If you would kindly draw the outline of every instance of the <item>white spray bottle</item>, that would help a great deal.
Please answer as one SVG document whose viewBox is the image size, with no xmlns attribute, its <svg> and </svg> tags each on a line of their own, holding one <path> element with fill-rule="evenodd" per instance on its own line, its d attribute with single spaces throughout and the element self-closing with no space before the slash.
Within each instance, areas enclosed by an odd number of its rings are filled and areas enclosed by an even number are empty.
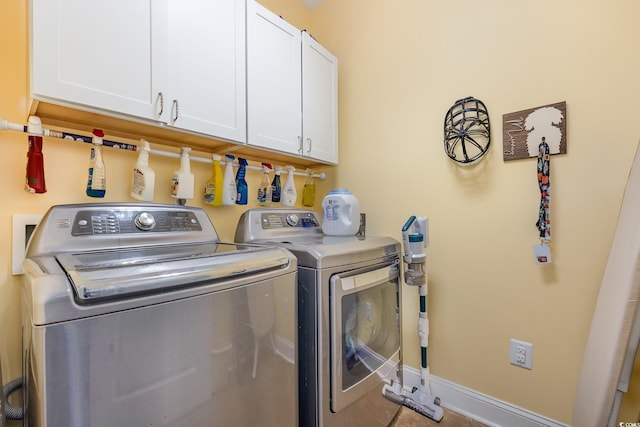
<svg viewBox="0 0 640 427">
<path fill-rule="evenodd" d="M 93 132 L 92 145 L 90 153 L 90 159 L 88 171 L 88 178 L 86 190 L 86 194 L 91 197 L 96 197 L 101 198 L 105 197 L 106 189 L 106 169 L 103 161 L 101 148 L 103 144 L 104 133 L 98 129 L 94 129 Z"/>
<path fill-rule="evenodd" d="M 286 166 L 288 173 L 287 179 L 285 184 L 283 188 L 282 194 L 281 201 L 284 206 L 291 207 L 295 205 L 297 197 L 297 192 L 295 186 L 294 179 L 294 175 L 295 167 L 291 166 Z"/>
<path fill-rule="evenodd" d="M 235 205 L 237 196 L 237 188 L 234 175 L 233 168 L 233 161 L 235 158 L 235 156 L 229 154 L 225 154 L 226 162 L 223 182 L 222 205 Z"/>
<path fill-rule="evenodd" d="M 141 139 L 141 146 L 139 146 L 140 152 L 136 164 L 133 169 L 133 174 L 132 179 L 130 197 L 143 201 L 152 201 L 154 195 L 155 173 L 149 165 L 149 158 L 150 146 L 148 141 Z"/>
<path fill-rule="evenodd" d="M 272 191 L 269 177 L 269 173 L 272 169 L 271 165 L 263 162 L 262 165 L 263 171 L 263 175 L 262 180 L 257 192 L 257 201 L 258 205 L 264 207 L 268 207 L 271 205 L 272 197 Z"/>
<path fill-rule="evenodd" d="M 181 156 L 180 169 L 174 172 L 171 185 L 171 196 L 180 204 L 186 203 L 186 200 L 194 198 L 194 176 L 190 171 L 190 162 L 189 153 L 192 149 L 188 147 L 181 147 Z"/>
</svg>

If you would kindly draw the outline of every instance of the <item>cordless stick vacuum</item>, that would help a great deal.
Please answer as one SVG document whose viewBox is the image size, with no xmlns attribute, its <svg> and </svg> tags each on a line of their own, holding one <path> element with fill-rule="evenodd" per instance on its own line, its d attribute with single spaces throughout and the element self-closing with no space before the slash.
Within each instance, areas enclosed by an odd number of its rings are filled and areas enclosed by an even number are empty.
<svg viewBox="0 0 640 427">
<path fill-rule="evenodd" d="M 409 392 L 403 388 L 401 383 L 396 382 L 383 388 L 384 396 L 438 422 L 443 418 L 443 411 L 438 397 L 432 398 L 430 391 L 429 378 L 429 370 L 427 362 L 427 355 L 429 328 L 426 305 L 427 283 L 425 267 L 426 263 L 426 255 L 424 250 L 428 245 L 428 239 L 427 218 L 411 216 L 402 228 L 403 242 L 403 261 L 407 264 L 407 268 L 404 272 L 404 279 L 407 285 L 418 287 L 420 299 L 420 309 L 418 323 L 418 334 L 420 339 L 421 353 L 421 383 L 419 388 L 415 387 Z"/>
</svg>

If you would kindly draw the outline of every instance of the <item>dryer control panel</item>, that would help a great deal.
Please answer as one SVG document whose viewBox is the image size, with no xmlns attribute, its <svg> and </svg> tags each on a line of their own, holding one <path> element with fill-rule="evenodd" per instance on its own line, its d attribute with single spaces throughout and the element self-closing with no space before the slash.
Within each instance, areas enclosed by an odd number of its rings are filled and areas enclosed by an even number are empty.
<svg viewBox="0 0 640 427">
<path fill-rule="evenodd" d="M 290 208 L 259 208 L 257 209 L 250 209 L 244 212 L 239 219 L 235 234 L 235 242 L 280 241 L 288 241 L 292 238 L 306 238 L 320 236 L 322 235 L 321 220 L 318 214 L 314 211 L 306 209 Z"/>
<path fill-rule="evenodd" d="M 307 228 L 312 227 L 320 227 L 320 223 L 315 213 L 310 211 L 293 211 L 291 212 L 266 212 L 261 215 L 261 223 L 263 229 L 271 229 L 295 227 Z"/>
</svg>

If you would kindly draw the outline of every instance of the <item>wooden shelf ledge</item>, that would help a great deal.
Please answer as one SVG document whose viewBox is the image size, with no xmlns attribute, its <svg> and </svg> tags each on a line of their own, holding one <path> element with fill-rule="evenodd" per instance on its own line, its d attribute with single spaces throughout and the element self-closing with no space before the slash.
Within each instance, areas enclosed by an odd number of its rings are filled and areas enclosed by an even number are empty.
<svg viewBox="0 0 640 427">
<path fill-rule="evenodd" d="M 260 148 L 248 145 L 217 139 L 204 135 L 181 130 L 165 125 L 146 122 L 136 118 L 126 119 L 121 117 L 111 116 L 101 112 L 85 111 L 70 107 L 33 99 L 31 104 L 30 115 L 39 116 L 44 127 L 58 130 L 65 129 L 78 131 L 90 135 L 94 129 L 101 129 L 105 135 L 105 139 L 120 140 L 125 143 L 138 144 L 142 137 L 154 145 L 159 145 L 171 147 L 190 147 L 195 151 L 206 153 L 229 154 L 257 162 L 266 162 L 276 165 L 291 165 L 300 170 L 307 168 L 317 169 L 335 167 L 314 160 Z"/>
</svg>

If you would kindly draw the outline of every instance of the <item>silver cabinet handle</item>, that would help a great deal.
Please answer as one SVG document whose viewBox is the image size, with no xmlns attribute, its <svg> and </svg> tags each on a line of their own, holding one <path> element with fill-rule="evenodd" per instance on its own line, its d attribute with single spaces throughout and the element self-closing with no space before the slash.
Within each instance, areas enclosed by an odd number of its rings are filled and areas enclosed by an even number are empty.
<svg viewBox="0 0 640 427">
<path fill-rule="evenodd" d="M 298 143 L 298 152 L 299 154 L 303 154 L 303 146 L 302 137 L 300 136 L 297 137 Z"/>
<path fill-rule="evenodd" d="M 172 107 L 173 115 L 172 122 L 176 122 L 178 120 L 179 116 L 179 107 L 177 99 L 174 99 L 172 102 Z"/>
<path fill-rule="evenodd" d="M 156 98 L 156 104 L 157 106 L 159 100 L 160 105 L 160 110 L 157 115 L 159 117 L 161 117 L 163 113 L 164 109 L 164 96 L 162 92 L 158 92 L 158 94 Z"/>
<path fill-rule="evenodd" d="M 312 149 L 312 140 L 311 138 L 307 138 L 308 147 L 307 152 L 308 153 L 310 153 Z"/>
</svg>

